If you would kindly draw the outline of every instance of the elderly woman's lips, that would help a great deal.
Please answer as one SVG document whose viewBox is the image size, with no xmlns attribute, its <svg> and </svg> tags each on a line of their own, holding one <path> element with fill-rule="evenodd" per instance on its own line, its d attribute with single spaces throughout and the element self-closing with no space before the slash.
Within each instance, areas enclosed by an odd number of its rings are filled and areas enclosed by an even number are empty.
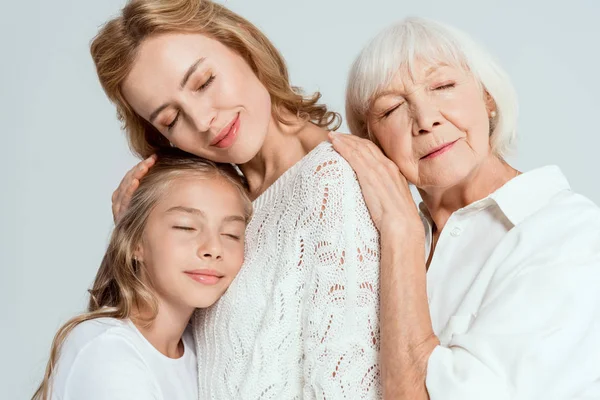
<svg viewBox="0 0 600 400">
<path fill-rule="evenodd" d="M 423 160 L 424 159 L 431 159 L 436 157 L 446 152 L 452 148 L 453 146 L 458 140 L 449 143 L 447 143 L 435 149 L 426 155 L 420 158 Z"/>
</svg>

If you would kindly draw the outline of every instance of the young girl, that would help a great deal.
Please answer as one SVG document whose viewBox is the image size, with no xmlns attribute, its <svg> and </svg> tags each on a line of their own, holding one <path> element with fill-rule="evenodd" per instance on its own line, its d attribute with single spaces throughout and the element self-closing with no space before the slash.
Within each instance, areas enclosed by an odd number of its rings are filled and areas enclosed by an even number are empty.
<svg viewBox="0 0 600 400">
<path fill-rule="evenodd" d="M 230 165 L 219 165 L 174 149 L 168 149 L 159 154 L 155 166 L 141 181 L 127 210 L 117 224 L 91 290 L 88 312 L 72 319 L 59 330 L 54 340 L 44 380 L 32 399 L 101 400 L 196 399 L 198 390 L 195 348 L 188 323 L 195 309 L 209 307 L 224 293 L 239 270 L 243 261 L 245 228 L 251 214 L 251 206 L 241 179 Z"/>
<path fill-rule="evenodd" d="M 194 326 L 198 355 L 200 399 L 298 399 L 327 398 L 380 399 L 378 352 L 379 348 L 379 235 L 372 222 L 354 172 L 328 141 L 328 132 L 339 126 L 337 115 L 318 102 L 319 95 L 305 96 L 290 84 L 284 60 L 269 40 L 251 23 L 222 6 L 207 0 L 130 0 L 120 15 L 107 23 L 93 41 L 91 51 L 103 89 L 116 105 L 133 150 L 146 159 L 161 148 L 173 146 L 210 160 L 237 164 L 247 180 L 255 212 L 247 230 L 244 268 L 217 305 L 199 313 Z M 116 220 L 127 207 L 128 198 L 154 159 L 148 159 L 127 175 L 112 201 Z"/>
</svg>

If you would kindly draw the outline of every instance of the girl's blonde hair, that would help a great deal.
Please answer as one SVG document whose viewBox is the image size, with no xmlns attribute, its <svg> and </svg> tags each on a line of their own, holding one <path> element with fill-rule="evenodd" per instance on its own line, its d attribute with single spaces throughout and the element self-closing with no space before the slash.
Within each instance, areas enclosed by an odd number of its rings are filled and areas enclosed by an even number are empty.
<svg viewBox="0 0 600 400">
<path fill-rule="evenodd" d="M 49 359 L 42 382 L 31 400 L 46 400 L 50 398 L 51 388 L 51 379 L 56 366 L 61 346 L 71 331 L 81 322 L 103 317 L 122 319 L 135 318 L 131 311 L 143 310 L 151 316 L 142 322 L 151 323 L 158 311 L 157 301 L 152 287 L 139 277 L 143 272 L 143 265 L 134 261 L 134 252 L 142 237 L 149 215 L 173 181 L 181 177 L 196 177 L 200 179 L 224 179 L 238 189 L 244 201 L 246 222 L 251 218 L 252 206 L 247 194 L 245 182 L 230 164 L 218 164 L 195 156 L 174 148 L 161 151 L 155 164 L 141 180 L 138 188 L 134 193 L 127 209 L 116 225 L 92 287 L 89 291 L 90 297 L 87 312 L 73 318 L 60 328 L 54 338 Z"/>
<path fill-rule="evenodd" d="M 284 116 L 290 113 L 315 124 L 333 130 L 337 129 L 342 121 L 339 114 L 328 110 L 326 106 L 317 102 L 321 96 L 318 92 L 311 96 L 304 96 L 299 88 L 290 85 L 287 68 L 281 55 L 265 35 L 250 22 L 221 5 L 208 0 L 130 0 L 119 16 L 107 22 L 92 41 L 91 52 L 100 82 L 109 99 L 116 105 L 118 117 L 124 125 L 132 151 L 143 158 L 148 157 L 159 149 L 169 146 L 169 141 L 150 124 L 134 112 L 122 94 L 122 85 L 131 70 L 141 43 L 150 36 L 173 32 L 198 33 L 216 40 L 236 52 L 245 60 L 268 91 L 271 97 L 273 117 L 281 123 L 290 124 Z"/>
</svg>

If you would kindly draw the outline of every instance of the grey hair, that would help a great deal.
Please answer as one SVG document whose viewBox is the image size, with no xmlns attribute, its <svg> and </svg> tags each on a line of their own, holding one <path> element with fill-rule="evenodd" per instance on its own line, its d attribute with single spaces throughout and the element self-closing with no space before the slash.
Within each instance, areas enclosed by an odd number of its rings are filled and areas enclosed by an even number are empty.
<svg viewBox="0 0 600 400">
<path fill-rule="evenodd" d="M 492 151 L 500 157 L 504 157 L 511 148 L 516 138 L 517 98 L 514 88 L 507 74 L 487 51 L 462 31 L 435 21 L 412 17 L 400 21 L 383 30 L 366 45 L 352 65 L 348 79 L 346 94 L 346 117 L 351 134 L 372 139 L 368 125 L 368 114 L 372 99 L 389 86 L 394 76 L 399 70 L 404 69 L 413 77 L 413 69 L 416 61 L 431 63 L 443 63 L 462 68 L 470 72 L 494 101 L 496 108 L 496 116 L 492 119 L 490 136 Z"/>
</svg>

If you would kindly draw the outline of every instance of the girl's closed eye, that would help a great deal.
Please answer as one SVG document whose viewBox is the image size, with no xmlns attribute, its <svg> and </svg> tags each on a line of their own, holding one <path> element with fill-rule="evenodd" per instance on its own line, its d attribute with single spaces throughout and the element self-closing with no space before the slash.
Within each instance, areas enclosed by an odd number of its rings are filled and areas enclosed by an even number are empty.
<svg viewBox="0 0 600 400">
<path fill-rule="evenodd" d="M 173 226 L 174 229 L 185 231 L 195 231 L 196 229 L 192 227 L 188 226 L 178 225 Z"/>
<path fill-rule="evenodd" d="M 225 233 L 222 235 L 226 236 L 226 237 L 234 240 L 237 241 L 241 240 L 241 235 L 239 235 L 231 233 Z"/>
</svg>

